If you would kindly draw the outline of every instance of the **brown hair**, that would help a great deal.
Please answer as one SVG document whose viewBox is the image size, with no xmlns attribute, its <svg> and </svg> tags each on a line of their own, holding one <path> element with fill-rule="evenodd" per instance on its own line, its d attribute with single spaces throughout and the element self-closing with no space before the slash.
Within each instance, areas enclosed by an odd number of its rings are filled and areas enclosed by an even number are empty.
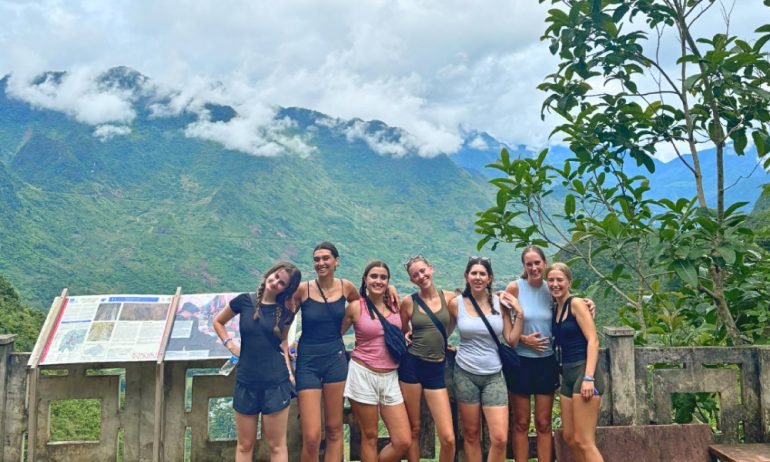
<svg viewBox="0 0 770 462">
<path fill-rule="evenodd" d="M 260 319 L 260 307 L 266 284 L 266 279 L 271 275 L 280 271 L 286 271 L 289 277 L 289 281 L 286 288 L 276 296 L 277 307 L 275 311 L 275 318 L 273 330 L 276 336 L 281 337 L 281 332 L 279 325 L 282 311 L 289 310 L 286 306 L 286 302 L 292 296 L 299 286 L 301 279 L 301 272 L 295 265 L 289 262 L 279 262 L 272 267 L 265 273 L 256 293 L 256 305 L 255 309 L 254 320 Z"/>
<path fill-rule="evenodd" d="M 366 283 L 366 279 L 370 271 L 375 268 L 383 268 L 386 270 L 389 281 L 391 273 L 388 266 L 384 261 L 378 260 L 373 260 L 365 268 L 362 276 L 361 285 L 358 292 L 365 301 L 367 297 L 368 299 Z M 391 298 L 389 287 L 384 294 L 384 301 L 386 306 L 393 312 L 397 312 L 397 304 Z M 375 319 L 375 314 L 371 310 L 370 313 L 371 319 Z"/>
<path fill-rule="evenodd" d="M 464 274 L 467 277 L 472 267 L 476 265 L 482 265 L 488 273 L 490 277 L 490 281 L 486 288 L 487 292 L 488 302 L 491 308 L 492 314 L 498 314 L 494 307 L 492 293 L 492 284 L 494 280 L 494 273 L 492 269 L 491 262 L 488 258 L 477 257 L 473 257 L 468 260 Z M 465 288 L 462 293 L 462 296 L 472 299 L 471 287 L 466 278 L 466 283 Z"/>
<path fill-rule="evenodd" d="M 523 266 L 526 254 L 532 252 L 537 253 L 542 259 L 544 263 L 547 263 L 547 259 L 543 251 L 540 247 L 532 245 L 525 248 L 521 255 L 521 261 Z M 523 271 L 519 278 L 526 280 L 528 276 L 525 267 Z"/>
</svg>

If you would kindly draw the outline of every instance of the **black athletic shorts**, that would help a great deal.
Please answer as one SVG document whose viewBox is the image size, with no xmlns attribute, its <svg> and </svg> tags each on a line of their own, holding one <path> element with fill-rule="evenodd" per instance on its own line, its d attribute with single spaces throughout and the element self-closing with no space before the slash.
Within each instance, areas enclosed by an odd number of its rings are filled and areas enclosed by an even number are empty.
<svg viewBox="0 0 770 462">
<path fill-rule="evenodd" d="M 520 356 L 520 366 L 505 374 L 506 382 L 508 389 L 511 393 L 523 395 L 552 394 L 559 388 L 559 369 L 555 354 L 550 356 L 539 358 L 535 358 Z"/>
<path fill-rule="evenodd" d="M 344 344 L 340 338 L 332 342 L 321 344 L 303 344 L 301 340 L 298 347 L 298 355 L 295 370 L 296 391 L 308 389 L 322 389 L 324 384 L 342 382 L 347 379 L 348 367 L 348 360 Z"/>
<path fill-rule="evenodd" d="M 426 361 L 407 352 L 407 353 L 402 359 L 398 370 L 399 380 L 405 383 L 414 384 L 421 384 L 424 389 L 439 389 L 446 388 L 445 375 L 445 368 L 446 360 L 435 362 Z"/>
<path fill-rule="evenodd" d="M 268 388 L 250 388 L 242 384 L 236 380 L 233 396 L 233 409 L 240 414 L 246 415 L 271 414 L 282 410 L 289 406 L 294 393 L 291 383 L 287 380 L 276 387 Z"/>
</svg>

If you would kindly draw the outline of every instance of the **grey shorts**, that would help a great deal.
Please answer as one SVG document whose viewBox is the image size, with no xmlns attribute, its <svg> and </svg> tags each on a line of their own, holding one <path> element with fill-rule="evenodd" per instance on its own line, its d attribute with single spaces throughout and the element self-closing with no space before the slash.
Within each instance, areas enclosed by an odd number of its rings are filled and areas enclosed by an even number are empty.
<svg viewBox="0 0 770 462">
<path fill-rule="evenodd" d="M 455 364 L 453 376 L 453 380 L 455 389 L 455 395 L 458 402 L 469 404 L 480 404 L 483 406 L 508 406 L 508 393 L 505 380 L 503 376 L 502 372 L 486 375 L 473 374 L 462 369 L 459 365 Z"/>
<path fill-rule="evenodd" d="M 562 381 L 560 393 L 566 397 L 572 397 L 573 394 L 581 394 L 581 389 L 585 372 L 585 367 L 586 361 L 579 361 L 572 363 L 565 363 L 562 367 Z M 594 381 L 595 394 L 600 397 L 604 392 L 604 385 L 600 368 L 597 362 L 596 370 L 594 374 Z"/>
</svg>

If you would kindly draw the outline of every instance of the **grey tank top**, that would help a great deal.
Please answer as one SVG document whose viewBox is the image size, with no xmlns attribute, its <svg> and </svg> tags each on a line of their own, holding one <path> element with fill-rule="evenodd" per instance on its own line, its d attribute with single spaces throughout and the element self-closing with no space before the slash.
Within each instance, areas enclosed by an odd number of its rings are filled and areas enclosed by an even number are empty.
<svg viewBox="0 0 770 462">
<path fill-rule="evenodd" d="M 488 375 L 497 373 L 502 369 L 502 365 L 497 348 L 497 345 L 480 317 L 470 315 L 466 309 L 466 305 L 471 312 L 476 313 L 472 303 L 467 303 L 462 296 L 458 295 L 457 299 L 458 305 L 458 314 L 457 327 L 461 341 L 456 358 L 456 363 L 464 370 L 473 374 L 482 375 Z M 490 314 L 485 316 L 487 320 L 498 337 L 503 333 L 503 321 L 498 298 L 495 294 L 493 298 L 493 305 L 497 314 Z"/>
<path fill-rule="evenodd" d="M 553 355 L 552 334 L 552 297 L 548 288 L 544 281 L 540 287 L 533 287 L 524 279 L 518 279 L 517 282 L 519 290 L 519 295 L 518 300 L 524 312 L 524 323 L 522 335 L 528 335 L 536 332 L 540 332 L 541 336 L 549 339 L 550 341 L 545 351 L 540 352 L 529 348 L 520 343 L 517 345 L 516 350 L 519 355 L 532 358 L 539 358 Z"/>
</svg>

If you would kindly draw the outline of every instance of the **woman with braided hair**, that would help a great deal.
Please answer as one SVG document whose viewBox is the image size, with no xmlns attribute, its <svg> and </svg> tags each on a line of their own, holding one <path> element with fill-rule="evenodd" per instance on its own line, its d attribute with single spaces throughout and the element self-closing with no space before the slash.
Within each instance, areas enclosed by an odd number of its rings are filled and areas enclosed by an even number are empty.
<svg viewBox="0 0 770 462">
<path fill-rule="evenodd" d="M 239 357 L 233 400 L 237 437 L 236 461 L 251 461 L 257 434 L 259 414 L 262 414 L 262 432 L 269 445 L 272 462 L 288 461 L 288 452 L 286 439 L 289 403 L 293 394 L 294 379 L 289 362 L 288 346 L 286 337 L 294 313 L 286 306 L 301 282 L 301 273 L 292 263 L 280 262 L 268 270 L 255 294 L 243 293 L 231 300 L 215 317 L 213 325 L 219 337 L 232 354 Z M 235 315 L 240 315 L 239 321 L 241 344 L 237 346 L 224 327 Z"/>
<path fill-rule="evenodd" d="M 411 438 L 408 418 L 398 380 L 398 361 L 392 357 L 386 345 L 383 323 L 387 322 L 401 330 L 401 319 L 398 311 L 398 299 L 393 297 L 389 290 L 390 270 L 384 262 L 375 259 L 365 267 L 359 292 L 361 298 L 348 304 L 342 327 L 343 333 L 353 324 L 355 335 L 355 347 L 352 353 L 344 395 L 349 400 L 361 433 L 361 462 L 397 462 L 410 446 Z M 388 431 L 390 442 L 377 455 L 378 423 L 380 415 Z"/>
<path fill-rule="evenodd" d="M 470 462 L 482 462 L 481 440 L 482 412 L 487 424 L 491 444 L 487 460 L 499 462 L 505 461 L 508 426 L 508 392 L 502 372 L 503 367 L 498 350 L 499 337 L 512 346 L 517 344 L 522 331 L 523 311 L 516 298 L 506 293 L 501 294 L 502 300 L 491 292 L 494 275 L 490 260 L 482 257 L 471 257 L 468 261 L 464 274 L 466 285 L 461 295 L 449 302 L 450 308 L 457 312 L 457 328 L 460 338 L 453 375 L 454 388 L 462 423 L 465 457 Z M 498 339 L 491 337 L 490 328 Z"/>
</svg>

